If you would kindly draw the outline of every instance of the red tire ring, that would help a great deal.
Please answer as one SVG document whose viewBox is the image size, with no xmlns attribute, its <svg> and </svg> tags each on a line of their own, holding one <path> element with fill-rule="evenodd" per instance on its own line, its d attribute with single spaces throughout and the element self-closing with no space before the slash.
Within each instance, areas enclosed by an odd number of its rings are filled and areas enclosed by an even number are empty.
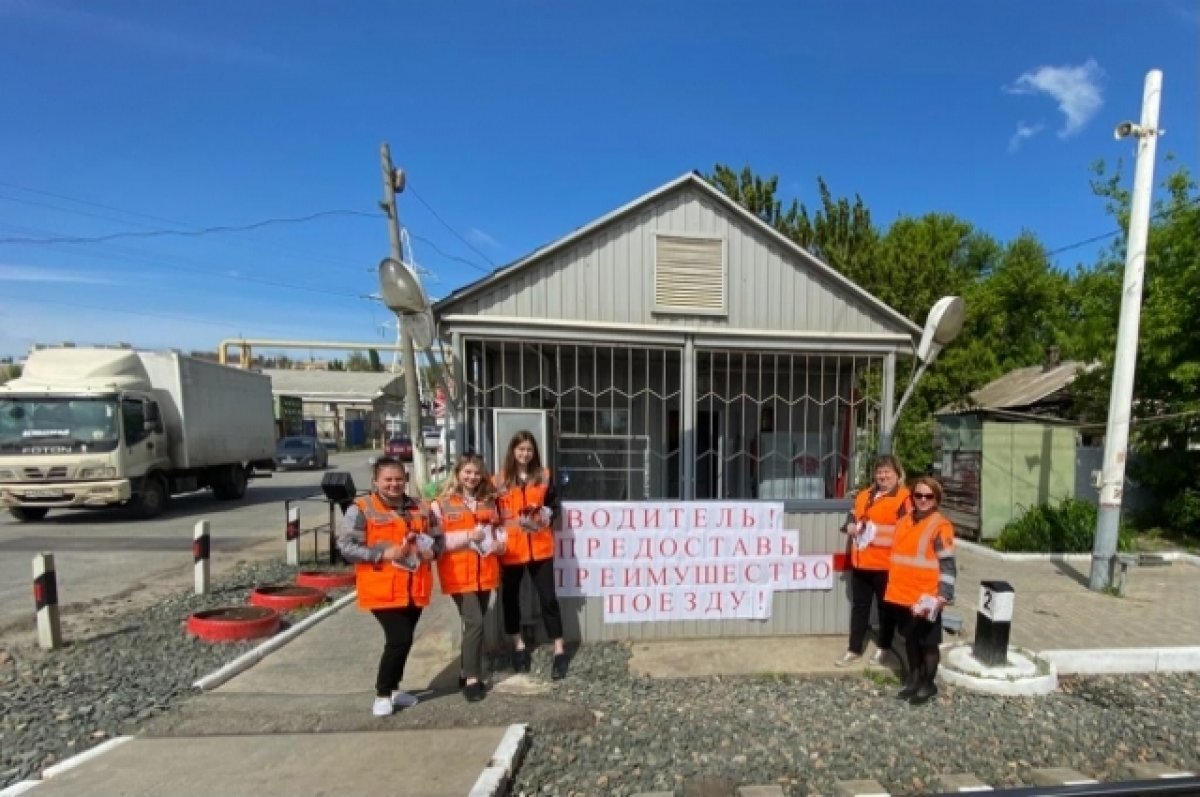
<svg viewBox="0 0 1200 797">
<path fill-rule="evenodd" d="M 236 641 L 254 639 L 271 636 L 277 631 L 280 625 L 280 617 L 277 611 L 271 608 L 237 606 L 239 607 L 225 607 L 197 612 L 189 616 L 187 623 L 187 632 L 206 641 Z"/>
<path fill-rule="evenodd" d="M 271 608 L 281 611 L 285 611 L 315 606 L 320 604 L 327 600 L 327 595 L 323 590 L 315 587 L 298 585 L 274 585 L 255 588 L 250 594 L 249 601 L 250 605 Z"/>
<path fill-rule="evenodd" d="M 355 575 L 353 571 L 302 571 L 296 574 L 295 582 L 301 586 L 313 587 L 324 590 L 355 587 Z"/>
</svg>

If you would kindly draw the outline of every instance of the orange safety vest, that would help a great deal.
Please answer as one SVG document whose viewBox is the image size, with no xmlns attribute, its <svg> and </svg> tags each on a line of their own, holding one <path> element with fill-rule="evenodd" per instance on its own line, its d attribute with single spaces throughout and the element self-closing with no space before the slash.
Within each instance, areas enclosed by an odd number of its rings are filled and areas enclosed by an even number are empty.
<svg viewBox="0 0 1200 797">
<path fill-rule="evenodd" d="M 429 605 L 432 593 L 432 568 L 429 562 L 422 561 L 414 573 L 397 567 L 388 560 L 378 563 L 359 562 L 355 564 L 357 599 L 359 607 L 366 610 L 414 606 L 424 607 Z M 405 543 L 408 534 L 425 532 L 429 530 L 428 509 L 420 502 L 407 502 L 403 513 L 387 506 L 376 494 L 355 499 L 355 505 L 366 519 L 365 543 L 368 547 Z"/>
<path fill-rule="evenodd" d="M 506 487 L 498 474 L 496 481 L 500 494 L 499 505 L 507 537 L 507 549 L 500 559 L 503 565 L 519 565 L 534 561 L 552 559 L 554 552 L 554 537 L 552 528 L 548 525 L 530 531 L 519 524 L 520 516 L 538 511 L 542 508 L 551 483 L 551 470 L 544 467 L 540 481 Z"/>
<path fill-rule="evenodd" d="M 887 602 L 907 607 L 913 607 L 923 595 L 938 597 L 940 572 L 939 557 L 933 542 L 940 538 L 943 549 L 942 555 L 952 555 L 954 544 L 954 532 L 952 524 L 938 512 L 934 512 L 917 522 L 910 514 L 901 518 L 897 524 L 886 591 L 884 598 Z"/>
<path fill-rule="evenodd" d="M 852 515 L 859 521 L 870 521 L 878 525 L 894 526 L 902 515 L 910 511 L 908 490 L 903 486 L 899 486 L 891 492 L 875 499 L 875 489 L 870 487 L 859 492 L 856 498 Z M 877 530 L 876 535 L 870 544 L 864 549 L 860 549 L 851 542 L 850 548 L 852 566 L 857 569 L 876 570 L 888 570 L 894 538 L 894 531 Z"/>
<path fill-rule="evenodd" d="M 496 555 L 481 556 L 469 547 L 452 551 L 444 551 L 438 559 L 438 574 L 442 592 L 449 595 L 492 590 L 498 588 L 500 581 L 500 568 L 498 559 Z M 472 532 L 478 524 L 498 525 L 500 515 L 491 501 L 479 502 L 475 511 L 470 510 L 462 496 L 454 495 L 438 500 L 441 511 L 442 532 Z"/>
</svg>

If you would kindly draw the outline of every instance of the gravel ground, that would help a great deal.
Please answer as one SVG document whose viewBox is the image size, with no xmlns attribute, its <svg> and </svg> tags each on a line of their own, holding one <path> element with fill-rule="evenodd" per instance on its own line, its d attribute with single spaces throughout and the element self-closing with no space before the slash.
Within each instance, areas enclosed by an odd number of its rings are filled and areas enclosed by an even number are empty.
<svg viewBox="0 0 1200 797">
<path fill-rule="evenodd" d="M 183 626 L 189 614 L 202 609 L 245 604 L 249 591 L 258 585 L 292 583 L 296 569 L 276 562 L 244 565 L 213 584 L 210 595 L 177 594 L 140 609 L 124 612 L 92 625 L 89 634 L 68 639 L 68 645 L 56 651 L 44 651 L 31 644 L 0 641 L 0 788 L 37 774 L 46 767 L 115 736 L 135 733 L 143 722 L 163 712 L 192 693 L 191 684 L 262 641 L 210 644 L 189 636 Z M 313 610 L 292 614 L 293 621 Z"/>
<path fill-rule="evenodd" d="M 1077 678 L 1065 680 L 1059 692 L 1043 699 L 985 697 L 946 686 L 931 704 L 916 708 L 893 698 L 899 682 L 880 670 L 839 678 L 749 677 L 658 680 L 628 675 L 628 647 L 617 643 L 583 647 L 572 662 L 570 678 L 555 684 L 553 696 L 589 708 L 596 719 L 592 729 L 536 733 L 516 779 L 512 795 L 621 795 L 663 790 L 685 795 L 727 795 L 737 786 L 779 783 L 788 795 L 831 794 L 834 781 L 872 777 L 894 794 L 913 794 L 933 789 L 933 775 L 970 772 L 994 787 L 1028 785 L 1031 768 L 1070 767 L 1103 781 L 1123 779 L 1122 765 L 1148 759 L 1195 771 L 1200 765 L 1200 673 Z M 535 654 L 535 670 L 548 677 L 549 653 L 544 647 Z"/>
</svg>

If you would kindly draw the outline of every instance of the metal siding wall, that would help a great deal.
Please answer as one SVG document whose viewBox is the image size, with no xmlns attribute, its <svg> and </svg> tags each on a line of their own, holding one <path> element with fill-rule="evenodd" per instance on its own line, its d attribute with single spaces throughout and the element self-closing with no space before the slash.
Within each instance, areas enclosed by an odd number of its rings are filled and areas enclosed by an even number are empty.
<svg viewBox="0 0 1200 797">
<path fill-rule="evenodd" d="M 687 189 L 674 193 L 529 268 L 455 308 L 459 313 L 604 322 L 743 329 L 820 330 L 851 333 L 895 333 L 894 325 L 876 320 L 864 303 L 785 251 L 778 243 L 700 193 Z M 719 237 L 725 239 L 728 271 L 728 317 L 656 315 L 652 312 L 656 231 Z"/>
</svg>

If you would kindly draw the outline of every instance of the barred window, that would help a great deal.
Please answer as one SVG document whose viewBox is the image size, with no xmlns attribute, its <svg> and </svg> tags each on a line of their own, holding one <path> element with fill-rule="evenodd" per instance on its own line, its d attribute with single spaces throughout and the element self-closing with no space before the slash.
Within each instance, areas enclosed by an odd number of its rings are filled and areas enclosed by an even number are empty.
<svg viewBox="0 0 1200 797">
<path fill-rule="evenodd" d="M 695 355 L 695 402 L 691 413 L 683 412 L 684 354 L 680 347 L 467 339 L 465 351 L 465 419 L 468 430 L 467 445 L 492 461 L 495 447 L 507 442 L 493 440 L 492 408 L 544 409 L 550 421 L 550 450 L 542 455 L 559 475 L 565 497 L 581 500 L 641 500 L 684 497 L 683 480 L 690 470 L 694 498 L 820 499 L 843 496 L 866 476 L 868 454 L 877 442 L 883 363 L 882 355 L 768 352 L 697 348 Z M 694 431 L 690 467 L 682 467 L 685 415 L 690 415 Z"/>
</svg>

